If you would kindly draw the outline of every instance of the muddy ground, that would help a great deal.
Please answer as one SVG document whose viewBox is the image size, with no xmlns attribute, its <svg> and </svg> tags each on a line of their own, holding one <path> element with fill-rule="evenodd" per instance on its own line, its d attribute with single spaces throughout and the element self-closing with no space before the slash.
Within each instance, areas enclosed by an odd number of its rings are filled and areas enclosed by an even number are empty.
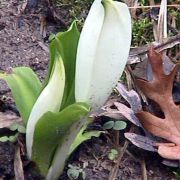
<svg viewBox="0 0 180 180">
<path fill-rule="evenodd" d="M 40 30 L 41 23 L 41 17 L 44 12 L 44 2 L 39 1 L 38 6 L 29 4 L 24 11 L 22 7 L 22 1 L 14 0 L 1 0 L 0 3 L 0 70 L 7 70 L 12 67 L 23 66 L 31 67 L 38 75 L 42 82 L 47 72 L 49 56 L 47 51 L 48 41 L 48 37 L 51 33 L 55 33 L 65 28 L 62 22 L 47 20 L 46 34 L 42 34 Z M 108 154 L 112 148 L 112 144 L 108 141 L 104 135 L 99 139 L 94 139 L 82 145 L 72 156 L 68 162 L 72 164 L 81 167 L 85 171 L 87 180 L 96 180 L 107 179 L 110 172 L 115 163 L 107 158 Z M 173 172 L 173 169 L 171 169 L 161 163 L 162 160 L 155 154 L 140 150 L 130 145 L 129 151 L 124 155 L 119 167 L 118 178 L 120 180 L 137 180 L 142 179 L 141 159 L 144 158 L 146 163 L 148 179 L 153 180 L 170 180 L 175 179 Z M 14 178 L 14 165 L 13 167 L 15 147 L 18 143 L 11 143 L 0 143 L 0 179 L 9 180 Z M 0 98 L 5 94 L 8 100 L 0 107 L 1 111 L 17 113 L 9 90 L 4 82 L 0 82 Z M 35 170 L 35 165 L 27 160 L 27 156 L 22 154 L 22 158 L 24 170 L 25 179 L 38 179 L 36 180 L 43 179 Z M 66 22 L 68 18 L 68 8 L 64 11 L 61 11 L 61 17 L 64 22 Z M 60 179 L 68 179 L 66 172 L 67 168 L 66 166 L 64 173 Z M 24 137 L 22 136 L 22 142 L 24 142 Z M 122 134 L 122 142 L 124 138 Z"/>
</svg>

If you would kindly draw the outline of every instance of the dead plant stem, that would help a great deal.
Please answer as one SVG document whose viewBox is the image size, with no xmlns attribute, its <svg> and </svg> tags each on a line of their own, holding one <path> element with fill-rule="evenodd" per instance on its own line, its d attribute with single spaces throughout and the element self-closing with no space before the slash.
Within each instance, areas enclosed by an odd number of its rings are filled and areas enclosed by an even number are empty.
<svg viewBox="0 0 180 180">
<path fill-rule="evenodd" d="M 141 161 L 142 177 L 142 180 L 147 180 L 147 175 L 146 164 L 144 158 L 144 156 Z"/>
<path fill-rule="evenodd" d="M 137 6 L 129 7 L 129 9 L 138 9 L 151 8 L 160 8 L 160 5 L 153 5 L 149 6 Z M 167 7 L 175 7 L 180 8 L 180 5 L 178 4 L 173 4 L 171 5 L 167 5 Z"/>
<path fill-rule="evenodd" d="M 124 146 L 121 148 L 121 151 L 117 160 L 117 162 L 113 168 L 112 169 L 109 175 L 109 176 L 108 180 L 116 180 L 117 174 L 118 174 L 119 166 L 123 156 L 126 151 L 127 148 L 129 144 L 128 140 L 125 140 Z M 134 130 L 134 125 L 132 125 L 130 131 L 128 132 L 133 132 Z"/>
<path fill-rule="evenodd" d="M 119 131 L 116 131 L 116 145 L 119 146 L 119 138 L 120 136 Z"/>
<path fill-rule="evenodd" d="M 122 149 L 121 150 L 121 151 L 116 164 L 111 171 L 109 176 L 108 180 L 115 180 L 117 176 L 118 171 L 121 160 L 129 144 L 130 143 L 126 140 Z"/>
</svg>

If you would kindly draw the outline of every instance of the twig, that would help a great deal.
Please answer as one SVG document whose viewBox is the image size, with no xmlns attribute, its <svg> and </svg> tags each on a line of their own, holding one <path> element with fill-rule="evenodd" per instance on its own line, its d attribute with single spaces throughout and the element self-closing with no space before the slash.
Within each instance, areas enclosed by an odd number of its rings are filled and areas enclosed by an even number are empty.
<svg viewBox="0 0 180 180">
<path fill-rule="evenodd" d="M 119 139 L 120 135 L 119 137 L 120 132 L 119 131 L 115 131 L 116 143 L 117 146 L 119 146 Z"/>
<path fill-rule="evenodd" d="M 38 42 L 38 44 L 44 51 L 48 53 L 49 51 L 48 47 L 42 42 L 40 42 L 42 41 Z"/>
<path fill-rule="evenodd" d="M 120 163 L 123 156 L 129 144 L 130 143 L 126 140 L 123 147 L 119 156 L 116 164 L 111 171 L 108 179 L 111 180 L 115 180 L 117 175 Z"/>
<path fill-rule="evenodd" d="M 46 16 L 44 14 L 40 14 L 39 20 L 40 22 L 40 33 L 44 39 L 46 37 L 46 33 L 47 25 Z"/>
<path fill-rule="evenodd" d="M 126 154 L 134 160 L 134 161 L 139 162 L 141 161 L 135 157 L 130 151 L 126 149 Z"/>
<path fill-rule="evenodd" d="M 129 144 L 128 140 L 125 140 L 124 146 L 122 147 L 121 151 L 117 160 L 117 162 L 113 168 L 112 169 L 109 175 L 109 176 L 108 180 L 115 180 L 116 179 L 119 168 L 120 163 L 124 154 L 125 153 L 127 148 Z M 132 126 L 129 132 L 133 132 L 134 130 L 134 126 Z"/>
<path fill-rule="evenodd" d="M 24 180 L 24 174 L 22 162 L 20 154 L 20 149 L 17 145 L 15 149 L 14 165 L 15 179 L 16 180 Z"/>
<path fill-rule="evenodd" d="M 137 48 L 133 48 L 135 49 L 130 52 L 130 56 L 129 56 L 127 64 L 132 64 L 137 63 L 142 61 L 139 58 L 140 55 L 144 55 L 148 53 L 149 48 L 152 46 L 154 46 L 154 49 L 159 52 L 160 52 L 167 49 L 171 48 L 178 44 L 180 44 L 180 34 L 178 34 L 174 36 L 169 38 L 163 39 L 163 42 L 157 45 L 154 45 L 154 43 L 151 43 L 143 47 Z"/>
<path fill-rule="evenodd" d="M 56 19 L 60 21 L 58 22 L 60 22 L 62 26 L 67 27 L 67 23 L 56 13 L 52 0 L 47 0 L 47 4 L 48 2 L 49 9 L 52 14 L 55 20 Z"/>
<path fill-rule="evenodd" d="M 126 68 L 125 66 L 125 72 L 127 81 L 127 85 L 129 91 L 130 90 L 134 87 L 134 76 L 130 65 L 127 64 Z"/>
<path fill-rule="evenodd" d="M 146 166 L 144 158 L 144 156 L 141 161 L 142 177 L 142 180 L 147 180 L 147 173 Z"/>
<path fill-rule="evenodd" d="M 27 6 L 28 2 L 28 0 L 24 0 L 26 1 L 22 3 L 19 9 L 19 11 L 17 16 L 21 16 L 25 10 Z"/>
<path fill-rule="evenodd" d="M 167 0 L 163 0 L 165 1 L 161 1 L 160 9 L 159 11 L 159 15 L 157 29 L 157 36 L 158 34 L 157 39 L 158 37 L 157 42 L 163 43 L 161 42 L 163 42 L 163 38 L 167 38 Z"/>
<path fill-rule="evenodd" d="M 154 5 L 150 6 L 139 6 L 127 7 L 130 9 L 136 9 L 139 8 L 137 9 L 148 8 L 160 8 L 160 5 Z M 171 5 L 167 5 L 167 7 L 175 7 L 180 8 L 180 5 L 178 4 L 173 4 Z"/>
<path fill-rule="evenodd" d="M 160 52 L 164 50 L 172 47 L 180 43 L 180 34 L 177 34 L 177 35 L 170 38 L 167 38 L 167 41 L 165 41 L 162 43 L 156 46 L 155 45 L 155 50 L 158 50 Z"/>
</svg>

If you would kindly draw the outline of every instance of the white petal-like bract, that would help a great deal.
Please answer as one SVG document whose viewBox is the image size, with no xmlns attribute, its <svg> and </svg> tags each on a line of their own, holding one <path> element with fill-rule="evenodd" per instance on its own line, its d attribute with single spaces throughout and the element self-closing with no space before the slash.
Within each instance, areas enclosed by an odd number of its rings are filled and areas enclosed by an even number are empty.
<svg viewBox="0 0 180 180">
<path fill-rule="evenodd" d="M 77 53 L 76 66 L 75 89 L 75 96 L 77 102 L 86 102 L 90 104 L 95 111 L 98 108 L 103 105 L 112 91 L 112 88 L 115 86 L 123 71 L 127 61 L 130 48 L 131 38 L 131 19 L 130 14 L 128 8 L 126 4 L 110 0 L 95 0 L 91 8 L 88 16 L 86 20 L 80 36 Z"/>
<path fill-rule="evenodd" d="M 41 116 L 45 113 L 49 111 L 54 112 L 58 112 L 60 108 L 64 91 L 65 81 L 65 72 L 63 62 L 60 56 L 56 59 L 54 65 L 50 79 L 47 85 L 43 90 L 37 100 L 32 109 L 30 116 L 28 120 L 26 131 L 26 141 L 27 153 L 29 157 L 30 158 L 31 158 L 34 132 L 36 124 Z"/>
</svg>

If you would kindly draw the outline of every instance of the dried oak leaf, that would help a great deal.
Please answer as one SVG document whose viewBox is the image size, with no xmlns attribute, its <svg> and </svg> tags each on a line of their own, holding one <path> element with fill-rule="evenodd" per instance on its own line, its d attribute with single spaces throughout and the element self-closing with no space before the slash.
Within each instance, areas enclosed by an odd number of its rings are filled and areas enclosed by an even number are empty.
<svg viewBox="0 0 180 180">
<path fill-rule="evenodd" d="M 160 118 L 150 113 L 145 111 L 141 111 L 136 114 L 145 129 L 146 129 L 154 135 L 163 138 L 172 143 L 158 143 L 156 144 L 158 148 L 158 153 L 163 157 L 169 159 L 180 159 L 180 107 L 174 103 L 173 99 L 172 94 L 173 83 L 176 72 L 177 66 L 180 64 L 177 64 L 167 76 L 163 70 L 163 64 L 161 54 L 157 53 L 153 48 L 151 48 L 148 55 L 149 57 L 149 61 L 152 67 L 153 75 L 153 81 L 148 81 L 141 79 L 137 79 L 136 82 L 138 86 L 146 96 L 154 101 L 159 105 L 161 109 L 164 114 L 165 118 Z"/>
</svg>

